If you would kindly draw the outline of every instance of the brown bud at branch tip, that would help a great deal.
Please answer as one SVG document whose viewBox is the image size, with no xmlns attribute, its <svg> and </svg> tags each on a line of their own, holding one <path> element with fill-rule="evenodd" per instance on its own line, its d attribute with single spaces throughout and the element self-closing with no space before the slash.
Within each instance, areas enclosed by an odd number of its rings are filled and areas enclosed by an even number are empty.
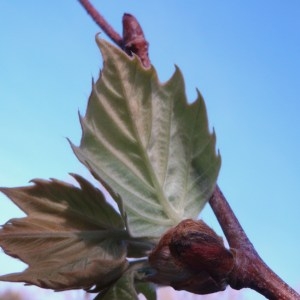
<svg viewBox="0 0 300 300">
<path fill-rule="evenodd" d="M 136 18 L 130 14 L 124 14 L 123 19 L 123 39 L 124 49 L 127 54 L 132 55 L 133 52 L 139 57 L 144 67 L 148 68 L 151 64 L 148 55 L 148 43 L 146 40 L 142 29 Z"/>
<path fill-rule="evenodd" d="M 208 226 L 201 220 L 196 221 L 189 219 L 183 221 L 176 226 L 165 233 L 161 238 L 159 243 L 153 250 L 149 256 L 149 264 L 156 270 L 156 274 L 148 279 L 154 282 L 165 285 L 169 285 L 178 290 L 185 290 L 199 294 L 206 294 L 224 290 L 228 284 L 227 279 L 233 267 L 234 262 L 234 258 L 230 250 L 226 249 L 221 238 Z"/>
</svg>

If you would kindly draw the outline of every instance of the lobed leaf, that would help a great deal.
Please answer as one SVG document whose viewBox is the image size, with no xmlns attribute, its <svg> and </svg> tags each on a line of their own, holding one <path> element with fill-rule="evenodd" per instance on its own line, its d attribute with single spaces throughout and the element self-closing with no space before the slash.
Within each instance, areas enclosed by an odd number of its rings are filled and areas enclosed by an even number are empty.
<svg viewBox="0 0 300 300">
<path fill-rule="evenodd" d="M 208 123 L 204 101 L 199 92 L 195 103 L 188 104 L 185 93 L 184 82 L 180 71 L 177 67 L 169 82 L 160 83 L 154 68 L 144 69 L 137 57 L 130 58 L 124 52 L 101 39 L 97 38 L 97 42 L 102 53 L 104 61 L 103 71 L 96 83 L 93 83 L 86 114 L 81 120 L 83 134 L 79 148 L 72 144 L 73 151 L 81 162 L 87 166 L 95 177 L 105 182 L 118 194 L 122 197 L 130 231 L 133 237 L 159 237 L 169 228 L 177 224 L 184 219 L 197 217 L 213 190 L 216 182 L 221 162 L 220 156 L 215 153 L 215 134 L 209 132 Z"/>
<path fill-rule="evenodd" d="M 0 276 L 1 281 L 22 282 L 56 290 L 75 289 L 83 288 L 88 289 L 95 285 L 100 289 L 105 288 L 118 279 L 127 267 L 125 238 L 126 234 L 123 221 L 119 214 L 107 203 L 102 193 L 81 177 L 77 175 L 73 175 L 79 184 L 80 188 L 54 179 L 50 181 L 40 180 L 33 180 L 34 185 L 25 187 L 0 189 L 6 195 L 27 214 L 27 217 L 8 221 L 0 230 L 0 245 L 7 254 L 19 259 L 28 264 L 28 268 L 23 272 Z"/>
</svg>

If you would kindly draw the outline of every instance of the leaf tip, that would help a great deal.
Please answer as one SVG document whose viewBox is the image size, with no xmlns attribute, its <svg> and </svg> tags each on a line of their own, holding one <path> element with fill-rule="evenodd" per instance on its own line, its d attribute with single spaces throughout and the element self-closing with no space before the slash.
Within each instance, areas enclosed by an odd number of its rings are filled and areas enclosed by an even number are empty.
<svg viewBox="0 0 300 300">
<path fill-rule="evenodd" d="M 0 192 L 1 192 L 5 195 L 7 196 L 8 192 L 9 194 L 9 189 L 11 188 L 4 187 L 0 187 Z"/>
</svg>

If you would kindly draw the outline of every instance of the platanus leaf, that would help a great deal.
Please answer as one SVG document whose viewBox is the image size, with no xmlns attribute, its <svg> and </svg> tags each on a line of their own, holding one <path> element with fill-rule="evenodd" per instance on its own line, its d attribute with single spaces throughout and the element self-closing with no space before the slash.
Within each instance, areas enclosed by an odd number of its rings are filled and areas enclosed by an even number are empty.
<svg viewBox="0 0 300 300">
<path fill-rule="evenodd" d="M 125 300 L 138 300 L 138 295 L 135 289 L 133 281 L 132 274 L 130 274 L 124 273 L 118 280 L 115 284 L 110 286 L 107 290 L 105 290 L 99 294 L 93 299 L 96 300 L 116 300 L 120 299 Z"/>
<path fill-rule="evenodd" d="M 79 184 L 81 188 L 56 180 L 47 181 L 43 180 L 34 180 L 32 186 L 13 188 L 1 188 L 0 190 L 29 216 L 18 219 L 12 219 L 5 224 L 0 231 L 0 245 L 6 254 L 18 258 L 29 265 L 24 272 L 0 276 L 1 281 L 22 282 L 56 290 L 75 289 L 83 288 L 88 289 L 95 285 L 99 289 L 104 289 L 119 278 L 128 265 L 126 258 L 126 246 L 123 240 L 127 236 L 122 218 L 106 201 L 102 193 L 81 177 L 77 175 L 73 175 Z"/>
<path fill-rule="evenodd" d="M 103 291 L 99 294 L 97 296 L 94 300 L 120 300 L 118 299 L 127 300 L 137 300 L 139 299 L 138 295 L 142 293 L 147 300 L 156 300 L 156 291 L 155 287 L 153 283 L 144 281 L 141 281 L 137 278 L 139 277 L 137 269 L 140 264 L 143 269 L 143 262 L 134 262 L 123 274 L 114 285 L 112 285 L 107 289 Z"/>
<path fill-rule="evenodd" d="M 73 150 L 80 161 L 87 166 L 95 177 L 105 182 L 122 197 L 131 234 L 136 237 L 158 237 L 168 229 L 184 219 L 197 217 L 212 192 L 216 182 L 221 162 L 220 156 L 215 153 L 215 134 L 209 132 L 208 123 L 204 101 L 199 91 L 195 102 L 188 104 L 185 93 L 183 78 L 177 67 L 171 79 L 164 84 L 160 83 L 154 68 L 145 69 L 137 57 L 132 58 L 119 49 L 97 37 L 97 42 L 103 55 L 104 67 L 99 79 L 93 84 L 86 114 L 81 120 L 83 134 L 79 148 L 73 145 Z"/>
</svg>

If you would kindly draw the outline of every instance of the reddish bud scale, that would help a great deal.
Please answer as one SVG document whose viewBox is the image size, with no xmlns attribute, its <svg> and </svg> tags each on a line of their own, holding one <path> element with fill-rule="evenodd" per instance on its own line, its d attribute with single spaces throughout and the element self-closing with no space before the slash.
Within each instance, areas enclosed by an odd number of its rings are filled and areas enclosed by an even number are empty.
<svg viewBox="0 0 300 300">
<path fill-rule="evenodd" d="M 132 53 L 136 54 L 140 59 L 144 67 L 149 68 L 151 64 L 148 55 L 148 48 L 149 44 L 146 40 L 142 29 L 136 18 L 130 14 L 124 14 L 123 19 L 123 42 L 124 50 L 127 54 L 132 55 Z"/>
<path fill-rule="evenodd" d="M 158 244 L 149 256 L 149 264 L 156 270 L 156 274 L 148 279 L 159 284 L 169 285 L 178 290 L 185 290 L 199 294 L 206 294 L 224 290 L 228 284 L 227 278 L 233 267 L 234 259 L 232 253 L 224 247 L 223 240 L 209 227 L 201 220 L 196 221 L 189 219 L 183 221 L 175 227 L 165 233 Z"/>
<path fill-rule="evenodd" d="M 233 269 L 233 256 L 230 250 L 226 249 L 223 242 L 223 239 L 216 234 L 206 223 L 201 220 L 196 221 L 189 219 L 183 221 L 176 227 L 177 229 L 172 236 L 172 238 L 169 245 L 171 253 L 190 268 L 196 271 L 204 269 L 212 275 L 219 277 L 224 277 Z"/>
</svg>

